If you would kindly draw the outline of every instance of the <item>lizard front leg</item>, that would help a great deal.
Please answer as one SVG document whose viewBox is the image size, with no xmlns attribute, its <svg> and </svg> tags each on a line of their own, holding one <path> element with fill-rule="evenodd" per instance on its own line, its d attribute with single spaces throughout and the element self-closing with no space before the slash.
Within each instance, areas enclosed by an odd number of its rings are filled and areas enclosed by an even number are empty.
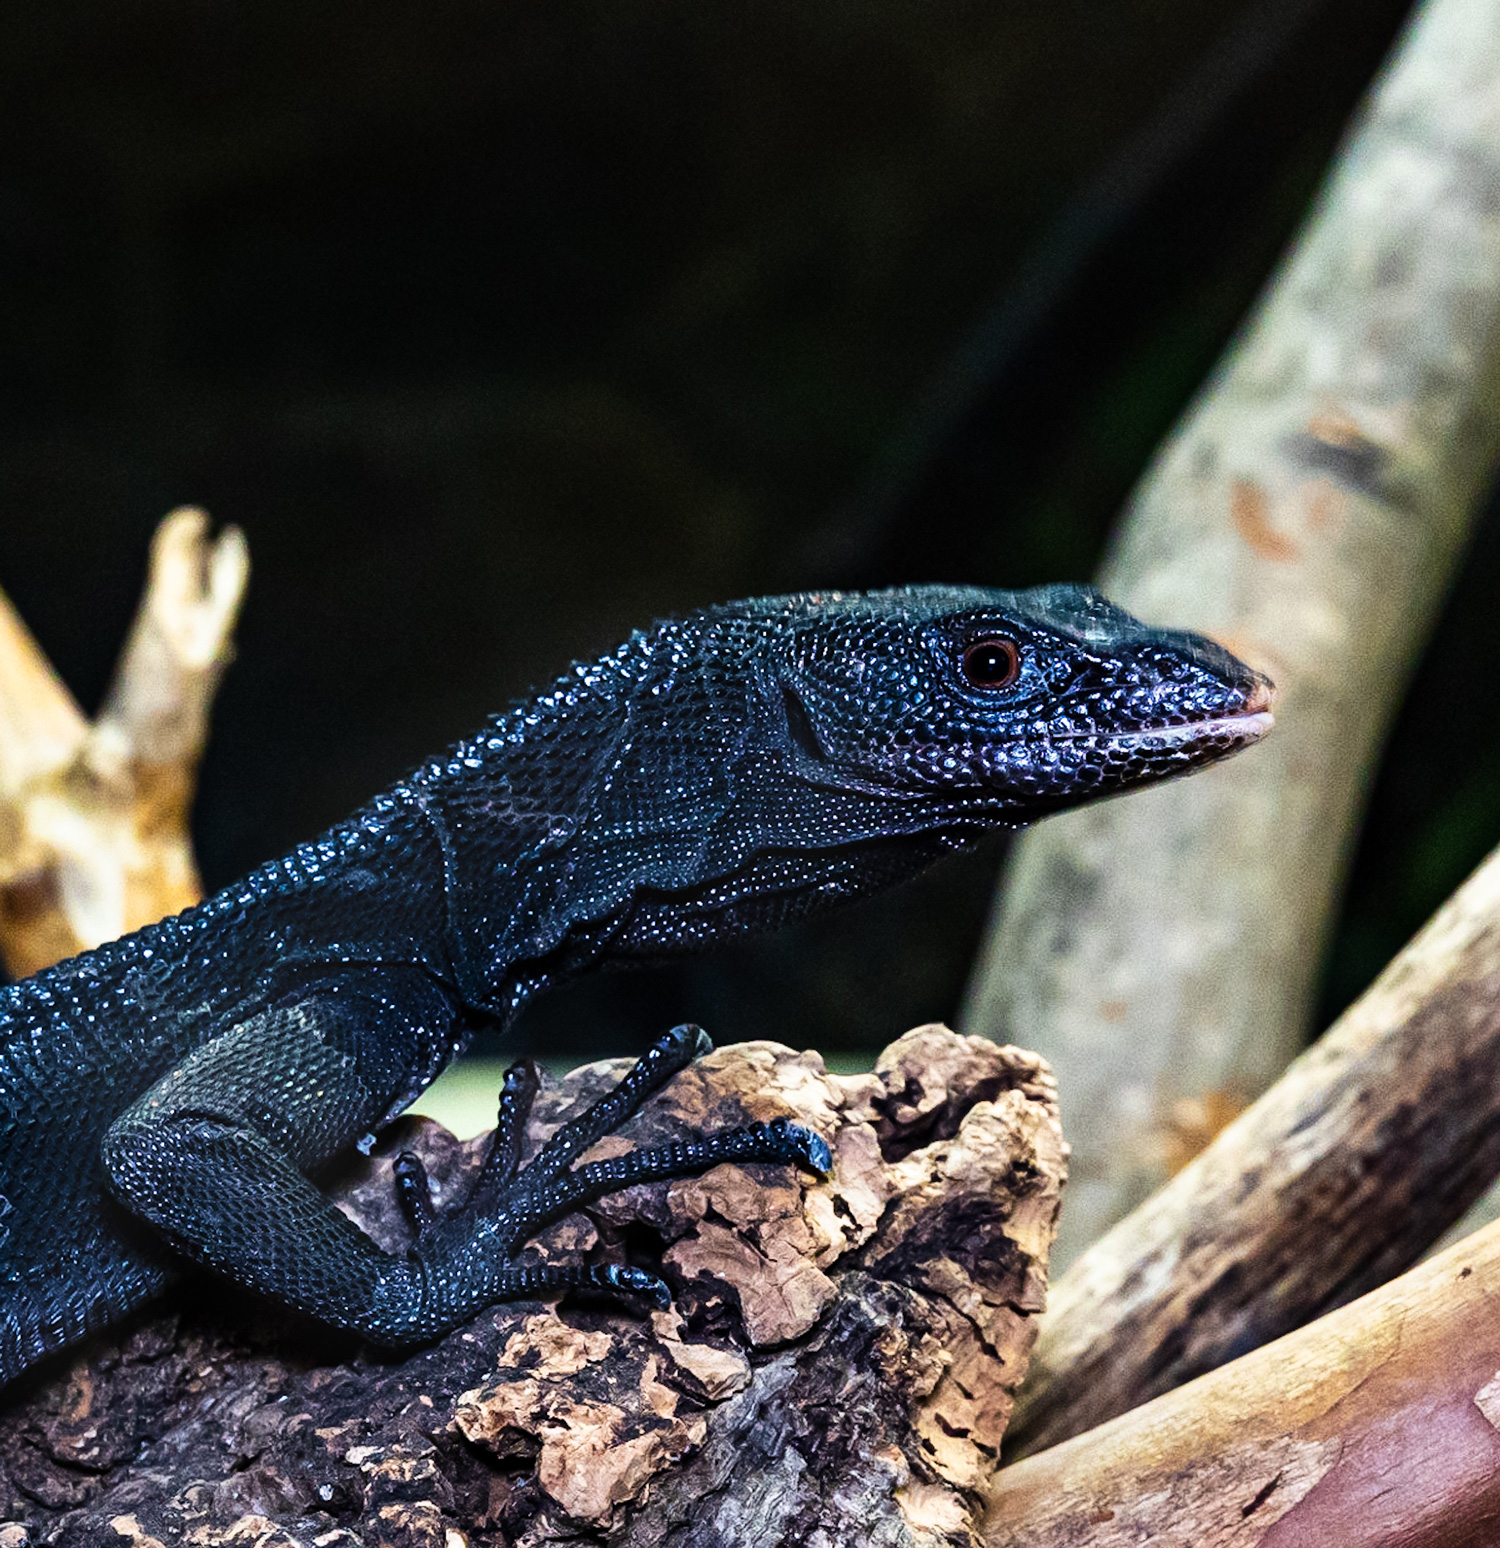
<svg viewBox="0 0 1500 1548">
<path fill-rule="evenodd" d="M 619 1266 L 543 1267 L 516 1261 L 525 1240 L 540 1226 L 588 1200 L 648 1178 L 688 1175 L 724 1159 L 794 1161 L 826 1170 L 828 1149 L 816 1135 L 790 1124 L 758 1125 L 575 1168 L 577 1154 L 616 1125 L 701 1049 L 696 1028 L 669 1033 L 611 1094 L 557 1134 L 530 1166 L 518 1170 L 519 1132 L 532 1089 L 524 1073 L 508 1078 L 494 1147 L 466 1204 L 428 1226 L 407 1254 L 388 1254 L 330 1203 L 305 1176 L 381 1119 L 392 1099 L 357 1056 L 361 1047 L 394 1048 L 415 1034 L 409 1002 L 376 988 L 360 994 L 341 984 L 277 1006 L 200 1047 L 115 1121 L 101 1154 L 111 1188 L 126 1206 L 157 1228 L 183 1254 L 296 1309 L 384 1344 L 400 1347 L 436 1337 L 494 1302 L 577 1284 L 666 1297 L 655 1276 Z M 408 1168 L 403 1192 L 415 1202 L 420 1179 Z"/>
</svg>

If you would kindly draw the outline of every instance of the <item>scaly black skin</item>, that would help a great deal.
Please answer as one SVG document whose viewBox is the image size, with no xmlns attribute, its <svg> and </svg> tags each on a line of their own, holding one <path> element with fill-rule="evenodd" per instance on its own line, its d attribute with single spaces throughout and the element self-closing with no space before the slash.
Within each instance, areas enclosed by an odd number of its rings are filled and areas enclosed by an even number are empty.
<svg viewBox="0 0 1500 1548">
<path fill-rule="evenodd" d="M 1057 586 L 1019 593 L 938 587 L 764 599 L 716 607 L 638 634 L 396 785 L 340 825 L 185 913 L 56 966 L 0 995 L 0 1380 L 126 1313 L 170 1284 L 184 1256 L 316 1317 L 395 1347 L 430 1339 L 495 1301 L 569 1283 L 666 1296 L 660 1281 L 630 1268 L 535 1269 L 515 1261 L 529 1234 L 578 1203 L 647 1177 L 683 1176 L 730 1157 L 829 1166 L 824 1141 L 793 1124 L 771 1123 L 576 1169 L 573 1160 L 708 1045 L 694 1027 L 669 1033 L 599 1107 L 559 1134 L 527 1169 L 517 1169 L 519 1134 L 535 1085 L 528 1065 L 507 1075 L 494 1149 L 468 1202 L 435 1221 L 418 1163 L 398 1166 L 398 1192 L 419 1235 L 406 1255 L 387 1255 L 326 1201 L 307 1176 L 407 1107 L 482 1024 L 506 1023 L 540 989 L 598 964 L 657 959 L 827 908 L 897 882 L 988 831 L 1201 766 L 1257 739 L 1269 725 L 1267 682 L 1208 640 L 1148 628 L 1084 588 Z"/>
</svg>

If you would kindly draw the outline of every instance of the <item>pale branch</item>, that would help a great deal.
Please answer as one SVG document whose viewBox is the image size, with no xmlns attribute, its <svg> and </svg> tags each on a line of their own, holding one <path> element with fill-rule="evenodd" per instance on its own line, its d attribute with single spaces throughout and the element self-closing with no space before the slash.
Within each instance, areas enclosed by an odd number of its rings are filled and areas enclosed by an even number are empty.
<svg viewBox="0 0 1500 1548">
<path fill-rule="evenodd" d="M 1101 580 L 1107 592 L 1151 621 L 1202 629 L 1275 677 L 1280 689 L 1276 731 L 1261 748 L 1189 782 L 1053 819 L 1018 844 L 963 1019 L 965 1029 L 1038 1047 L 1056 1067 L 1075 1163 L 1056 1256 L 1060 1266 L 1159 1184 L 1183 1143 L 1175 1117 L 1183 1107 L 1231 1112 L 1264 1090 L 1306 1040 L 1312 989 L 1376 753 L 1476 516 L 1500 443 L 1500 0 L 1428 0 L 1371 96 L 1313 216 L 1248 327 L 1138 491 Z"/>
<path fill-rule="evenodd" d="M 11 806 L 20 791 L 73 759 L 87 734 L 87 721 L 5 594 L 0 590 L 0 801 Z M 7 832 L 4 845 L 8 850 L 17 840 Z"/>
<path fill-rule="evenodd" d="M 1465 1240 L 1434 1260 L 1312 1324 L 1112 1421 L 998 1472 L 982 1537 L 986 1548 L 1120 1548 L 1147 1542 L 1191 1548 L 1393 1548 L 1443 1548 L 1495 1542 L 1500 1534 L 1500 1230 L 1499 1224 Z"/>
<path fill-rule="evenodd" d="M 1368 992 L 1269 1091 L 1173 1180 L 1087 1251 L 1051 1288 L 1047 1315 L 1007 1445 L 1010 1456 L 1060 1442 L 1251 1349 L 1391 1277 L 1418 1259 L 1500 1171 L 1500 851 L 1496 851 L 1395 959 Z"/>
<path fill-rule="evenodd" d="M 210 705 L 224 668 L 232 656 L 231 638 L 249 575 L 248 547 L 241 531 L 231 526 L 211 540 L 206 513 L 184 507 L 164 518 L 152 543 L 148 583 L 96 727 L 96 734 L 116 736 L 136 764 L 159 766 L 195 764 L 207 739 Z"/>
<path fill-rule="evenodd" d="M 231 653 L 231 636 L 248 576 L 248 552 L 242 535 L 232 527 L 211 539 L 205 514 L 185 507 L 164 518 L 153 541 L 147 587 L 104 708 L 93 725 L 86 720 L 8 600 L 0 592 L 0 958 L 16 978 L 192 905 L 202 893 L 187 826 L 197 768 L 207 736 L 209 704 Z"/>
</svg>

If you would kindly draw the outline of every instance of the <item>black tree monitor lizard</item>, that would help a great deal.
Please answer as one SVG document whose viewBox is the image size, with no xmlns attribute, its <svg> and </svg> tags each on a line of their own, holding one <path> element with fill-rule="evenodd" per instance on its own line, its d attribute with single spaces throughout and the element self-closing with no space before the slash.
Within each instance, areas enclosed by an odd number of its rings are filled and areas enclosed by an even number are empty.
<svg viewBox="0 0 1500 1548">
<path fill-rule="evenodd" d="M 577 1204 L 642 1179 L 686 1175 L 725 1159 L 778 1160 L 826 1170 L 829 1152 L 817 1135 L 781 1120 L 577 1167 L 576 1158 L 709 1044 L 694 1027 L 668 1033 L 605 1100 L 563 1129 L 522 1169 L 518 1141 L 536 1078 L 525 1063 L 506 1076 L 493 1148 L 466 1203 L 435 1219 L 419 1163 L 397 1165 L 397 1189 L 418 1236 L 405 1255 L 387 1254 L 329 1203 L 308 1177 L 409 1105 L 482 1024 L 506 1023 L 540 989 L 600 964 L 655 960 L 831 907 L 901 880 L 989 831 L 1202 766 L 1259 739 L 1271 725 L 1269 682 L 1204 637 L 1149 628 L 1084 587 L 1053 586 L 1022 592 L 937 587 L 789 596 L 719 606 L 653 627 L 509 711 L 324 834 L 191 909 L 0 991 L 0 1380 L 123 1315 L 169 1285 L 187 1258 L 313 1316 L 398 1348 L 435 1337 L 495 1301 L 571 1284 L 666 1298 L 660 1280 L 627 1266 L 535 1267 L 518 1258 L 527 1237 Z"/>
</svg>

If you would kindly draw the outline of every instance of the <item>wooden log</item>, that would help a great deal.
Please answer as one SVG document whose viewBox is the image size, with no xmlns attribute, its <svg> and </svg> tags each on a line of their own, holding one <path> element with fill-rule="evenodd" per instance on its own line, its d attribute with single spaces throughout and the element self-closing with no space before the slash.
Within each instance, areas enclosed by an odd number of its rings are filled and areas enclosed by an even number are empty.
<svg viewBox="0 0 1500 1548">
<path fill-rule="evenodd" d="M 205 514 L 184 507 L 164 518 L 153 541 L 147 586 L 105 705 L 97 721 L 89 725 L 10 603 L 0 592 L 0 959 L 16 979 L 189 906 L 202 895 L 187 825 L 198 765 L 207 736 L 209 704 L 231 652 L 230 639 L 249 573 L 245 540 L 233 527 L 211 539 Z"/>
<path fill-rule="evenodd" d="M 819 1058 L 762 1042 L 720 1050 L 689 1068 L 593 1157 L 752 1119 L 799 1118 L 829 1139 L 836 1165 L 827 1181 L 775 1165 L 722 1166 L 700 1178 L 638 1187 L 560 1222 L 538 1240 L 538 1256 L 630 1259 L 666 1273 L 675 1305 L 650 1316 L 609 1301 L 500 1305 L 429 1349 L 398 1359 L 203 1284 L 173 1312 L 145 1318 L 27 1383 L 0 1416 L 0 1529 L 71 1548 L 107 1543 L 419 1548 L 570 1542 L 652 1548 L 867 1542 L 886 1548 L 977 1548 L 975 1522 L 1034 1333 L 1065 1162 L 1052 1080 L 1036 1056 L 929 1027 L 899 1039 L 869 1076 L 829 1076 Z M 393 1251 L 410 1241 L 394 1202 L 390 1159 L 401 1147 L 423 1150 L 440 1207 L 461 1196 L 485 1143 L 460 1144 L 428 1120 L 403 1120 L 342 1192 L 348 1211 Z M 624 1061 L 577 1070 L 545 1091 L 528 1132 L 528 1150 L 616 1079 Z"/>
<path fill-rule="evenodd" d="M 1498 849 L 1409 944 L 1359 1002 L 1261 1099 L 1170 1183 L 1092 1247 L 1052 1288 L 1043 1328 L 1008 1444 L 1015 1456 L 1063 1441 L 1297 1326 L 1326 1309 L 1377 1285 L 1415 1261 L 1500 1171 L 1500 856 Z"/>
<path fill-rule="evenodd" d="M 1089 1432 L 1003 1469 L 995 1478 L 982 1538 L 986 1548 L 1120 1548 L 1147 1543 L 1169 1548 L 1475 1548 L 1500 1541 L 1500 1225 L 1495 1225 L 1349 1306 Z"/>
<path fill-rule="evenodd" d="M 963 1029 L 1038 1048 L 1056 1069 L 1075 1163 L 1055 1257 L 1058 1270 L 1164 1181 L 1185 1137 L 1182 1110 L 1238 1110 L 1266 1089 L 1307 1041 L 1312 993 L 1375 757 L 1485 497 L 1500 448 L 1500 224 L 1493 215 L 1500 178 L 1500 0 L 1427 0 L 1364 108 L 1312 216 L 1247 328 L 1146 477 L 1120 527 L 1100 584 L 1144 618 L 1212 633 L 1278 682 L 1277 730 L 1261 749 L 1187 782 L 1057 817 L 1023 838 L 1014 851 L 993 928 L 961 1021 Z"/>
</svg>

